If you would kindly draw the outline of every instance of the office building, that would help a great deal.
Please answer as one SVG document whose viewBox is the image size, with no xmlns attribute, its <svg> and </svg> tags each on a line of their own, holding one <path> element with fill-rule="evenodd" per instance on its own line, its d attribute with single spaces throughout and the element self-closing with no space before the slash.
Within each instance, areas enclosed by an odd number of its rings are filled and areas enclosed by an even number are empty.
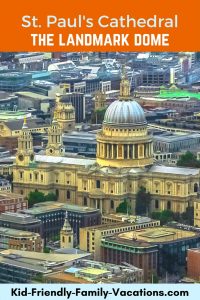
<svg viewBox="0 0 200 300">
<path fill-rule="evenodd" d="M 0 283 L 39 283 L 43 282 L 43 277 L 47 274 L 53 273 L 53 272 L 57 273 L 61 269 L 65 268 L 67 266 L 71 266 L 77 261 L 83 258 L 87 258 L 90 256 L 87 254 L 64 254 L 42 253 L 30 251 L 24 251 L 11 249 L 7 249 L 9 250 L 0 251 Z"/>
<path fill-rule="evenodd" d="M 13 249 L 25 251 L 42 252 L 43 252 L 43 241 L 38 233 L 24 231 L 13 229 L 8 228 L 0 227 L 0 249 Z"/>
<path fill-rule="evenodd" d="M 152 274 L 157 274 L 162 277 L 165 272 L 174 273 L 179 272 L 180 268 L 184 268 L 186 260 L 187 248 L 200 247 L 200 233 L 168 227 L 157 227 L 155 228 L 146 228 L 139 230 L 124 232 L 111 236 L 103 237 L 101 241 L 101 260 L 107 262 L 118 264 L 125 262 L 143 269 L 145 282 L 151 281 Z"/>
<path fill-rule="evenodd" d="M 125 232 L 132 230 L 140 230 L 144 228 L 160 226 L 160 221 L 158 221 L 152 220 L 148 218 L 143 220 L 143 221 L 138 223 L 134 221 L 133 223 L 129 222 L 128 222 L 127 218 L 125 222 L 121 222 L 121 219 L 116 222 L 110 223 L 111 219 L 109 218 L 103 217 L 102 220 L 106 223 L 102 225 L 88 227 L 80 229 L 80 248 L 81 250 L 89 252 L 93 254 L 95 260 L 101 260 L 101 241 L 102 237 L 110 236 L 118 233 Z M 109 219 L 109 224 L 107 223 L 108 221 Z"/>
<path fill-rule="evenodd" d="M 0 214 L 6 212 L 16 212 L 20 210 L 27 209 L 28 207 L 28 202 L 22 195 L 6 192 L 0 192 Z"/>
<path fill-rule="evenodd" d="M 188 249 L 187 252 L 187 277 L 193 279 L 198 282 L 200 281 L 200 248 L 195 248 L 191 249 Z"/>
<path fill-rule="evenodd" d="M 102 283 L 100 284 L 111 283 L 143 283 L 143 270 L 133 266 L 117 265 L 89 260 L 83 259 L 74 264 L 73 267 L 66 268 L 59 272 L 45 275 L 43 280 L 47 283 L 74 283 L 78 284 L 83 283 L 91 283 L 95 284 Z"/>
<path fill-rule="evenodd" d="M 83 207 L 75 205 L 53 202 L 45 202 L 38 204 L 34 205 L 34 207 L 22 212 L 33 217 L 39 220 L 41 220 L 43 229 L 43 235 L 45 243 L 57 237 L 58 241 L 60 238 L 60 232 L 64 224 L 66 213 L 67 210 L 69 224 L 72 228 L 74 236 L 74 243 L 75 245 L 79 244 L 79 234 L 80 228 L 90 226 L 101 224 L 101 215 L 99 210 L 97 209 L 87 207 Z"/>
<path fill-rule="evenodd" d="M 42 221 L 30 215 L 28 215 L 21 213 L 6 212 L 0 214 L 0 227 L 8 228 L 13 229 L 24 231 L 31 232 L 39 233 L 42 238 L 43 238 L 43 232 Z"/>
</svg>

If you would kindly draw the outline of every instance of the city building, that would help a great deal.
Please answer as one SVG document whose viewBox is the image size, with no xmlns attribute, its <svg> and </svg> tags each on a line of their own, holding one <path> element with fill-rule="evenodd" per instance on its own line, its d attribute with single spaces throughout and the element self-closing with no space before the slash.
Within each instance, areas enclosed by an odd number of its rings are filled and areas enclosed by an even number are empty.
<svg viewBox="0 0 200 300">
<path fill-rule="evenodd" d="M 95 96 L 95 111 L 105 109 L 107 105 L 105 104 L 107 104 L 106 101 L 106 93 L 104 92 L 100 92 L 100 91 L 96 93 Z"/>
<path fill-rule="evenodd" d="M 167 88 L 160 87 L 160 91 L 159 94 L 153 96 L 151 93 L 148 95 L 144 95 L 140 97 L 139 98 L 139 94 L 137 94 L 138 98 L 136 98 L 137 102 L 144 107 L 144 106 L 149 105 L 153 108 L 154 107 L 164 107 L 169 109 L 176 110 L 177 113 L 182 114 L 191 114 L 200 110 L 200 93 L 196 92 L 192 92 L 185 90 L 181 90 L 176 87 L 177 86 L 173 86 L 169 89 L 165 89 Z"/>
<path fill-rule="evenodd" d="M 28 201 L 21 195 L 12 193 L 4 192 L 0 192 L 0 214 L 6 212 L 17 212 L 20 210 L 27 209 L 28 207 Z"/>
<path fill-rule="evenodd" d="M 121 221 L 121 219 L 116 222 L 112 222 L 114 218 L 110 216 L 109 218 L 104 216 L 102 220 L 106 223 L 102 225 L 88 227 L 80 229 L 80 248 L 81 250 L 89 252 L 93 254 L 95 260 L 101 260 L 101 240 L 102 238 L 107 236 L 111 236 L 118 233 L 125 232 L 132 230 L 139 230 L 144 228 L 161 226 L 160 225 L 160 221 L 152 220 L 148 218 L 146 220 L 145 218 L 140 222 L 133 221 L 133 218 L 126 218 L 124 222 Z M 132 219 L 132 222 L 130 222 L 130 219 Z"/>
<path fill-rule="evenodd" d="M 5 91 L 0 91 L 0 111 L 5 111 L 9 110 L 11 111 L 17 108 L 18 106 L 18 97 L 16 95 L 4 92 Z"/>
<path fill-rule="evenodd" d="M 139 86 L 136 88 L 135 88 L 134 92 L 134 96 L 137 98 L 145 97 L 150 96 L 154 96 L 159 95 L 160 91 L 160 86 L 151 85 L 149 86 Z"/>
<path fill-rule="evenodd" d="M 1 71 L 0 74 L 0 90 L 3 91 L 11 92 L 15 92 L 19 91 L 28 86 L 31 84 L 32 76 L 30 73 L 23 72 L 9 71 Z"/>
<path fill-rule="evenodd" d="M 194 202 L 194 226 L 199 227 L 200 227 L 200 200 L 198 196 L 197 198 Z"/>
<path fill-rule="evenodd" d="M 107 262 L 117 264 L 121 264 L 122 262 L 126 262 L 144 270 L 144 278 L 145 282 L 150 282 L 153 274 L 157 274 L 162 277 L 166 271 L 170 273 L 175 273 L 185 266 L 186 257 L 188 248 L 199 247 L 200 245 L 200 233 L 184 230 L 168 227 L 156 227 L 154 228 L 145 228 L 138 230 L 123 232 L 112 236 L 102 237 L 101 244 L 101 260 Z"/>
<path fill-rule="evenodd" d="M 16 93 L 16 96 L 18 96 L 18 103 L 19 109 L 28 109 L 33 108 L 40 111 L 47 112 L 49 111 L 53 104 L 54 100 L 54 98 L 52 97 L 50 97 L 36 93 L 28 91 L 21 91 Z"/>
<path fill-rule="evenodd" d="M 153 138 L 153 142 L 154 152 L 159 151 L 163 152 L 170 153 L 178 152 L 184 149 L 189 150 L 191 150 L 200 147 L 200 134 L 197 133 L 180 135 L 169 133 L 164 133 L 166 134 L 156 135 Z"/>
<path fill-rule="evenodd" d="M 167 167 L 155 164 L 153 158 L 153 138 L 147 129 L 147 123 L 144 112 L 140 105 L 130 96 L 130 84 L 125 75 L 123 75 L 120 88 L 120 97 L 107 108 L 104 119 L 102 128 L 97 134 L 97 146 L 96 159 L 67 157 L 64 156 L 62 151 L 58 153 L 63 148 L 60 130 L 53 120 L 51 127 L 51 132 L 48 137 L 50 141 L 54 141 L 55 152 L 49 152 L 45 154 L 35 154 L 33 150 L 33 141 L 29 130 L 26 123 L 20 134 L 15 164 L 13 166 L 13 188 L 15 192 L 22 193 L 26 196 L 32 191 L 38 190 L 45 193 L 51 192 L 56 193 L 59 202 L 74 204 L 82 206 L 87 206 L 99 209 L 103 214 L 115 212 L 120 203 L 126 199 L 130 203 L 133 215 L 135 212 L 136 194 L 142 185 L 152 196 L 151 211 L 168 209 L 174 212 L 185 212 L 188 206 L 192 206 L 196 198 L 200 180 L 200 170 L 191 168 Z"/>
<path fill-rule="evenodd" d="M 89 254 L 64 254 L 42 253 L 30 251 L 24 251 L 11 249 L 7 249 L 9 250 L 0 251 L 0 283 L 40 283 L 43 281 L 43 277 L 47 274 L 56 273 L 61 269 L 72 266 L 75 262 L 81 259 L 85 258 L 89 258 Z"/>
<path fill-rule="evenodd" d="M 0 227 L 0 249 L 13 249 L 25 251 L 43 252 L 43 241 L 38 233 L 24 231 L 13 229 L 8 228 Z"/>
<path fill-rule="evenodd" d="M 200 248 L 196 248 L 192 249 L 188 249 L 187 252 L 187 277 L 193 279 L 198 282 L 200 281 Z"/>
<path fill-rule="evenodd" d="M 0 178 L 0 193 L 2 192 L 11 193 L 12 187 L 12 186 L 9 180 L 3 179 L 5 178 Z"/>
<path fill-rule="evenodd" d="M 85 106 L 85 98 L 83 93 L 77 92 L 74 92 L 65 94 L 59 96 L 59 99 L 60 103 L 71 103 L 75 110 L 75 119 L 76 123 L 80 123 L 84 121 L 85 119 L 85 113 L 86 115 Z"/>
<path fill-rule="evenodd" d="M 28 209 L 23 211 L 22 213 L 33 217 L 39 220 L 41 220 L 42 224 L 43 232 L 42 236 L 46 245 L 46 242 L 56 238 L 56 236 L 59 241 L 60 236 L 60 232 L 63 227 L 67 210 L 69 224 L 72 228 L 74 237 L 74 243 L 75 245 L 79 244 L 79 235 L 80 228 L 90 226 L 101 224 L 101 215 L 99 210 L 92 208 L 55 202 L 44 202 L 39 204 L 35 204 L 34 207 Z"/>
<path fill-rule="evenodd" d="M 143 270 L 133 266 L 114 265 L 114 264 L 105 263 L 88 260 L 83 259 L 79 261 L 71 267 L 67 268 L 62 271 L 56 273 L 48 274 L 44 276 L 44 281 L 47 283 L 78 283 L 76 284 L 85 283 L 99 283 L 103 284 L 108 283 L 143 283 Z"/>
<path fill-rule="evenodd" d="M 0 136 L 5 138 L 14 137 L 19 137 L 22 132 L 22 127 L 25 119 L 25 121 L 28 127 L 27 126 L 27 131 L 31 132 L 32 133 L 46 133 L 49 128 L 49 124 L 45 123 L 41 118 L 27 118 L 29 119 L 24 118 L 24 119 L 14 120 L 0 121 Z"/>
<path fill-rule="evenodd" d="M 8 228 L 23 231 L 39 233 L 42 238 L 43 238 L 43 230 L 42 221 L 30 215 L 21 213 L 6 212 L 0 214 L 0 227 Z"/>
<path fill-rule="evenodd" d="M 70 153 L 76 153 L 80 155 L 84 155 L 84 156 L 93 158 L 96 157 L 96 144 L 97 146 L 96 137 L 96 133 L 94 132 L 76 131 L 72 131 L 74 132 L 64 133 L 63 136 L 63 145 L 65 149 L 65 152 Z"/>
</svg>

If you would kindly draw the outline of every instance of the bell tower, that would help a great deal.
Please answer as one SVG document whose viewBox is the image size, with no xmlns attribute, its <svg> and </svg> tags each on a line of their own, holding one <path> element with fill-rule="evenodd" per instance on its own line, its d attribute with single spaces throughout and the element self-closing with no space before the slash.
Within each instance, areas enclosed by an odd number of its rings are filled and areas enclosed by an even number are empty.
<svg viewBox="0 0 200 300">
<path fill-rule="evenodd" d="M 55 156 L 63 156 L 65 151 L 64 150 L 62 136 L 62 129 L 59 124 L 58 124 L 56 111 L 54 111 L 54 115 L 53 119 L 52 124 L 48 131 L 48 143 L 46 149 L 46 155 Z"/>
<path fill-rule="evenodd" d="M 104 109 L 106 106 L 106 96 L 105 92 L 98 91 L 95 95 L 95 111 L 98 110 Z"/>
<path fill-rule="evenodd" d="M 34 161 L 33 141 L 32 135 L 28 129 L 26 117 L 24 120 L 22 128 L 20 135 L 18 139 L 18 148 L 16 156 L 16 164 L 20 166 L 25 166 L 29 165 L 29 163 Z"/>
<path fill-rule="evenodd" d="M 125 99 L 123 98 L 130 97 L 130 83 L 128 79 L 126 73 L 125 68 L 123 65 L 122 74 L 120 86 L 120 98 Z"/>
<path fill-rule="evenodd" d="M 57 121 L 61 128 L 63 132 L 68 132 L 74 130 L 75 126 L 75 109 L 72 104 L 73 103 L 65 103 L 61 102 L 61 96 L 60 94 L 56 94 L 56 103 L 55 110 L 57 118 Z"/>
<path fill-rule="evenodd" d="M 60 247 L 63 248 L 73 248 L 73 242 L 74 244 L 73 237 L 73 231 L 70 225 L 68 219 L 68 215 L 66 211 L 66 213 L 64 225 L 60 232 Z"/>
</svg>

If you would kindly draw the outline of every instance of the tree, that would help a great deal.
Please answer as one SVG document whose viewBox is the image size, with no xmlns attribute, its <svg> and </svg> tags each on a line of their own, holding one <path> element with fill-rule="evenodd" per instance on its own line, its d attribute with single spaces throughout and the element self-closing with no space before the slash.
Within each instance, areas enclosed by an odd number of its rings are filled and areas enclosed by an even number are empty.
<svg viewBox="0 0 200 300">
<path fill-rule="evenodd" d="M 45 195 L 45 201 L 56 201 L 57 199 L 57 195 L 53 193 L 47 193 L 49 194 Z"/>
<path fill-rule="evenodd" d="M 148 191 L 147 193 L 146 190 L 144 187 L 140 187 L 140 188 L 136 195 L 136 205 L 135 212 L 136 210 L 136 215 L 148 215 L 150 210 L 151 200 L 152 200 L 151 195 Z"/>
<path fill-rule="evenodd" d="M 44 248 L 43 252 L 46 253 L 50 253 L 50 249 L 48 247 L 44 247 Z"/>
<path fill-rule="evenodd" d="M 186 210 L 187 211 L 183 213 L 182 212 L 181 217 L 183 221 L 181 222 L 188 224 L 188 225 L 192 225 L 193 227 L 194 221 L 194 207 L 187 207 Z"/>
<path fill-rule="evenodd" d="M 188 150 L 185 154 L 181 155 L 180 159 L 177 162 L 177 166 L 189 167 L 200 168 L 200 161 L 198 160 L 197 159 L 195 155 L 189 151 Z"/>
<path fill-rule="evenodd" d="M 44 193 L 37 191 L 33 192 L 30 192 L 28 196 L 28 201 L 29 207 L 31 207 L 35 204 L 38 203 L 43 202 L 45 201 L 45 197 Z"/>
<path fill-rule="evenodd" d="M 33 193 L 33 191 L 29 193 L 28 197 L 28 201 L 29 207 L 31 207 L 35 204 L 48 201 L 55 201 L 57 200 L 57 196 L 53 193 L 48 193 L 46 196 L 43 192 L 35 191 Z"/>
<path fill-rule="evenodd" d="M 172 211 L 170 210 L 163 210 L 165 211 L 157 212 L 153 212 L 152 214 L 152 218 L 155 219 L 160 220 L 160 224 L 163 225 L 174 220 L 174 215 Z"/>
<path fill-rule="evenodd" d="M 99 109 L 93 112 L 91 118 L 91 122 L 94 124 L 101 124 L 103 122 L 105 113 L 106 112 L 106 108 L 102 108 L 100 109 Z"/>
<path fill-rule="evenodd" d="M 127 201 L 126 198 L 124 201 L 120 203 L 118 207 L 116 209 L 116 213 L 121 213 L 128 214 L 126 213 L 130 214 L 131 210 L 131 206 L 130 205 Z"/>
</svg>

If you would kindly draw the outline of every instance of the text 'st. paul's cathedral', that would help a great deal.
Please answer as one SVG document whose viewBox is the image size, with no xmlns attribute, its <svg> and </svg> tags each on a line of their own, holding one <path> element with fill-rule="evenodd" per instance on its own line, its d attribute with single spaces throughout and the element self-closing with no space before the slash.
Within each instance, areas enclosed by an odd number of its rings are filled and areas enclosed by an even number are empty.
<svg viewBox="0 0 200 300">
<path fill-rule="evenodd" d="M 46 153 L 41 155 L 35 155 L 33 151 L 32 138 L 28 130 L 27 126 L 23 126 L 19 139 L 17 156 L 13 171 L 14 181 L 13 179 L 14 192 L 22 193 L 26 196 L 32 191 L 37 190 L 46 193 L 52 192 L 57 194 L 58 201 L 99 208 L 104 213 L 115 212 L 119 204 L 126 199 L 130 203 L 133 214 L 135 210 L 135 201 L 136 195 L 141 186 L 152 194 L 151 211 L 169 209 L 175 212 L 184 212 L 188 206 L 192 206 L 198 190 L 200 176 L 199 169 L 158 166 L 153 163 L 153 156 L 152 137 L 148 133 L 147 128 L 147 124 L 144 112 L 140 105 L 130 96 L 130 85 L 126 76 L 123 76 L 120 87 L 120 97 L 107 108 L 102 126 L 102 130 L 97 134 L 97 150 L 96 159 L 89 159 L 69 157 L 65 156 L 62 141 L 62 128 L 55 115 L 51 128 L 48 133 L 48 142 Z"/>
</svg>

